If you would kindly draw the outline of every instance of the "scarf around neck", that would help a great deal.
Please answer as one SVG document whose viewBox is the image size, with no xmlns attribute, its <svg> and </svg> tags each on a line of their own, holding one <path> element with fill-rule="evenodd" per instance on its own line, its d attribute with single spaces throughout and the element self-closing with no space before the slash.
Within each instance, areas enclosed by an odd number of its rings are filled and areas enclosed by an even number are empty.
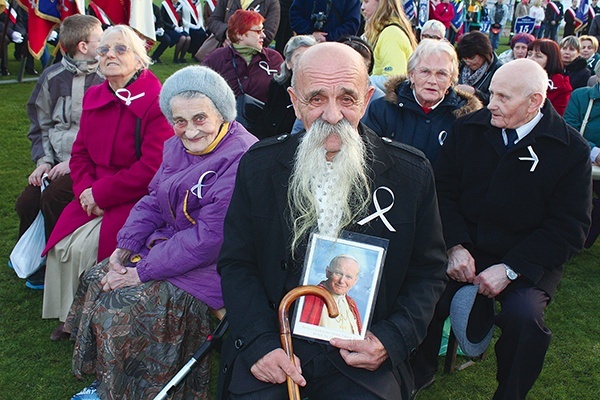
<svg viewBox="0 0 600 400">
<path fill-rule="evenodd" d="M 257 49 L 253 47 L 249 46 L 245 46 L 237 44 L 234 43 L 233 46 L 236 51 L 243 57 L 246 62 L 247 66 L 251 61 L 254 55 L 258 54 L 260 51 Z"/>
<path fill-rule="evenodd" d="M 473 71 L 467 66 L 464 67 L 461 73 L 461 83 L 471 86 L 474 86 L 478 82 L 488 69 L 490 64 L 486 60 L 479 69 Z"/>
</svg>

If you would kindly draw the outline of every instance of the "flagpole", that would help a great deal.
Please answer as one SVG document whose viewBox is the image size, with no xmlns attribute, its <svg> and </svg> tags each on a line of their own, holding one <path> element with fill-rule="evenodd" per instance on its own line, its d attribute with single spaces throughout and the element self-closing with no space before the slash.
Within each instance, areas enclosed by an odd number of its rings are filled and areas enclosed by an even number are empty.
<svg viewBox="0 0 600 400">
<path fill-rule="evenodd" d="M 26 66 L 26 60 L 29 55 L 28 46 L 27 47 L 28 39 L 29 41 L 28 36 L 29 32 L 27 32 L 24 36 L 23 38 L 24 42 L 23 50 L 21 54 L 21 56 L 17 77 L 17 82 L 20 83 L 23 81 L 23 78 Z M 17 13 L 15 21 L 15 28 L 16 26 L 16 22 L 17 24 L 19 16 Z M 9 14 L 13 7 L 11 3 L 11 10 L 9 10 Z"/>
</svg>

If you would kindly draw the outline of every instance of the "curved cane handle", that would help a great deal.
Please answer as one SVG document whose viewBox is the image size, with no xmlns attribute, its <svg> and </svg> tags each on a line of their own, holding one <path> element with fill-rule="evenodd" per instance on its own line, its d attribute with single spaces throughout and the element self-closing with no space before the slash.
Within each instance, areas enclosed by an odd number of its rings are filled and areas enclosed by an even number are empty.
<svg viewBox="0 0 600 400">
<path fill-rule="evenodd" d="M 306 285 L 304 286 L 299 286 L 289 291 L 283 298 L 280 303 L 278 311 L 280 327 L 280 337 L 282 346 L 292 363 L 294 363 L 294 358 L 293 347 L 291 339 L 291 332 L 289 320 L 289 309 L 291 305 L 297 298 L 308 295 L 316 296 L 322 299 L 327 307 L 328 313 L 331 318 L 337 317 L 339 312 L 337 305 L 329 291 L 323 287 L 312 285 Z M 288 389 L 289 400 L 301 400 L 298 385 L 288 376 L 286 380 Z"/>
</svg>

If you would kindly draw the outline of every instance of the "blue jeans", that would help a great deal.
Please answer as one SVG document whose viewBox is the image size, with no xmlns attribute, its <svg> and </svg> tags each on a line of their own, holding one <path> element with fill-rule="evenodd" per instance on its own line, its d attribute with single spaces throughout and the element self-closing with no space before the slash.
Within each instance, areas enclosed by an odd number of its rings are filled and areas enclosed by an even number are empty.
<svg viewBox="0 0 600 400">
<path fill-rule="evenodd" d="M 498 48 L 501 34 L 502 30 L 497 34 L 495 34 L 490 31 L 490 32 L 489 36 L 492 47 L 495 51 Z"/>
<path fill-rule="evenodd" d="M 544 38 L 548 38 L 552 40 L 557 41 L 557 35 L 558 25 L 554 25 L 547 23 L 548 24 L 544 24 Z"/>
</svg>

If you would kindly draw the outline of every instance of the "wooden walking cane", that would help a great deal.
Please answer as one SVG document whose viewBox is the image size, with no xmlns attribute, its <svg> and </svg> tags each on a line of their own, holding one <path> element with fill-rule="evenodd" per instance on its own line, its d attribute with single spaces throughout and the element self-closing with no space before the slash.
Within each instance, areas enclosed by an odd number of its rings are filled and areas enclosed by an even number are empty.
<svg viewBox="0 0 600 400">
<path fill-rule="evenodd" d="M 278 311 L 280 328 L 280 337 L 282 346 L 292 363 L 294 364 L 294 357 L 289 318 L 289 307 L 297 298 L 308 295 L 317 296 L 323 300 L 328 310 L 329 317 L 334 318 L 338 316 L 338 308 L 331 294 L 325 288 L 313 285 L 307 285 L 303 286 L 299 286 L 289 291 L 283 298 L 280 303 Z M 291 400 L 301 400 L 298 385 L 287 375 L 287 383 L 289 398 Z"/>
</svg>

